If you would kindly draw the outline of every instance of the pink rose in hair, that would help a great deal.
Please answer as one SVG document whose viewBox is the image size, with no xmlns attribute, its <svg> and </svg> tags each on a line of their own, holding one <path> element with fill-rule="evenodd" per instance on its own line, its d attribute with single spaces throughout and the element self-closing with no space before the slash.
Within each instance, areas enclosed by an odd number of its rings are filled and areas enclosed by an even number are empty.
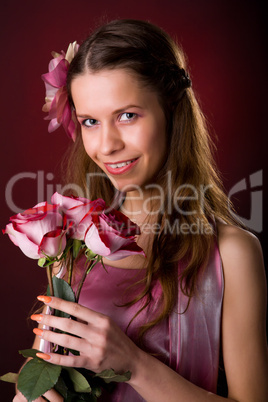
<svg viewBox="0 0 268 402">
<path fill-rule="evenodd" d="M 30 258 L 37 259 L 48 256 L 51 257 L 55 257 L 62 253 L 66 245 L 66 232 L 63 228 L 63 220 L 61 215 L 58 211 L 58 207 L 55 205 L 51 205 L 46 202 L 43 202 L 38 204 L 34 207 L 16 215 L 10 218 L 11 223 L 8 224 L 3 232 L 7 234 L 12 242 L 21 249 L 24 254 Z"/>
<path fill-rule="evenodd" d="M 48 129 L 49 132 L 53 132 L 61 125 L 63 126 L 68 136 L 74 140 L 76 136 L 75 130 L 76 126 L 76 116 L 69 103 L 66 85 L 67 76 L 69 65 L 74 57 L 78 50 L 79 46 L 75 41 L 69 45 L 66 55 L 62 50 L 61 54 L 53 52 L 52 54 L 54 58 L 49 62 L 49 72 L 41 76 L 45 84 L 46 91 L 45 104 L 42 110 L 49 113 L 45 119 L 50 121 Z"/>
</svg>

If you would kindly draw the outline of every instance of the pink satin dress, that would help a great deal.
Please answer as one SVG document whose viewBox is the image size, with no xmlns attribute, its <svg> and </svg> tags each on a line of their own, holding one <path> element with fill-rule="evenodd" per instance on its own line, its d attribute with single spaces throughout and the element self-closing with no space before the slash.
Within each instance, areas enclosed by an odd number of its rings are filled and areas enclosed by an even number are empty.
<svg viewBox="0 0 268 402">
<path fill-rule="evenodd" d="M 198 291 L 184 314 L 179 314 L 185 311 L 187 304 L 187 297 L 179 292 L 177 302 L 173 312 L 167 319 L 148 332 L 145 337 L 146 349 L 185 378 L 197 385 L 216 394 L 219 362 L 220 336 L 222 304 L 224 284 L 222 266 L 218 248 L 216 241 L 207 266 L 200 276 L 198 286 Z M 128 287 L 146 274 L 144 270 L 114 268 L 106 265 L 107 273 L 99 263 L 93 269 L 87 277 L 81 294 L 79 303 L 112 318 L 123 331 L 125 331 L 131 319 L 142 305 L 141 301 L 130 307 L 121 307 L 124 302 L 131 299 L 139 291 L 138 286 L 132 289 Z M 137 338 L 138 330 L 142 323 L 150 321 L 155 315 L 160 307 L 161 288 L 159 283 L 155 281 L 152 296 L 152 302 L 133 321 L 128 329 L 127 334 L 134 342 Z M 119 383 L 111 395 L 105 393 L 101 400 L 107 402 L 130 402 L 143 401 L 140 395 L 130 386 L 126 383 Z"/>
<path fill-rule="evenodd" d="M 173 311 L 168 318 L 147 332 L 144 339 L 146 350 L 192 383 L 213 393 L 217 393 L 217 386 L 220 345 L 220 336 L 222 305 L 224 287 L 222 265 L 216 240 L 207 265 L 199 277 L 197 294 L 192 299 L 186 313 L 187 297 L 179 291 L 177 301 Z M 138 328 L 144 323 L 150 321 L 155 315 L 160 307 L 161 286 L 156 280 L 154 284 L 151 303 L 134 319 L 127 330 L 128 323 L 142 306 L 142 300 L 129 307 L 121 307 L 125 302 L 134 298 L 140 291 L 139 287 L 129 288 L 130 285 L 135 283 L 145 275 L 145 270 L 135 269 L 123 269 L 105 265 L 106 271 L 101 264 L 97 264 L 88 275 L 81 292 L 79 303 L 91 309 L 111 317 L 124 332 L 135 342 L 138 334 Z M 111 394 L 105 392 L 99 400 L 107 402 L 136 402 L 145 400 L 127 383 L 118 383 Z M 179 266 L 179 272 L 184 266 Z"/>
</svg>

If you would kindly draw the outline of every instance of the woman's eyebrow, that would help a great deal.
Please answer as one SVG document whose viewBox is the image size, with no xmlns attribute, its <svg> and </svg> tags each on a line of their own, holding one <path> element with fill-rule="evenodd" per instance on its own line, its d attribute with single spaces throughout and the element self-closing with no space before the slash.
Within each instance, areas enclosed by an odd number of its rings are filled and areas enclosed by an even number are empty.
<svg viewBox="0 0 268 402">
<path fill-rule="evenodd" d="M 76 112 L 76 116 L 79 118 L 92 118 L 90 115 L 86 114 L 77 114 Z"/>
<path fill-rule="evenodd" d="M 134 104 L 129 104 L 121 108 L 114 111 L 113 114 L 116 114 L 120 113 L 125 110 L 131 108 L 135 107 L 136 108 L 142 109 L 142 107 Z"/>
<path fill-rule="evenodd" d="M 144 109 L 140 106 L 132 104 L 127 104 L 129 105 L 123 106 L 123 107 L 112 112 L 112 114 L 117 114 L 122 112 L 130 108 L 135 108 Z M 81 113 L 76 113 L 76 116 L 80 118 L 91 118 L 93 117 L 89 114 L 83 113 L 79 114 Z"/>
</svg>

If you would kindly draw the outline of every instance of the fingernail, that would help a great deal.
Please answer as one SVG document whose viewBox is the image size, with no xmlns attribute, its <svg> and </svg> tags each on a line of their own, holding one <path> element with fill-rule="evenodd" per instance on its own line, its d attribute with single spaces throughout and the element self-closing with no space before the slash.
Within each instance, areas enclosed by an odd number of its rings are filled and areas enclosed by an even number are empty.
<svg viewBox="0 0 268 402">
<path fill-rule="evenodd" d="M 36 353 L 36 356 L 42 359 L 46 360 L 50 360 L 51 358 L 51 356 L 47 354 L 43 353 Z"/>
<path fill-rule="evenodd" d="M 39 328 L 34 328 L 33 331 L 37 336 L 42 336 L 43 334 L 43 330 Z"/>
<path fill-rule="evenodd" d="M 42 315 L 38 314 L 32 314 L 30 318 L 35 321 L 40 322 L 41 322 L 41 321 L 43 317 Z"/>
<path fill-rule="evenodd" d="M 49 296 L 45 296 L 41 295 L 42 296 L 38 296 L 37 299 L 42 302 L 46 304 L 50 303 L 52 300 L 53 299 Z"/>
</svg>

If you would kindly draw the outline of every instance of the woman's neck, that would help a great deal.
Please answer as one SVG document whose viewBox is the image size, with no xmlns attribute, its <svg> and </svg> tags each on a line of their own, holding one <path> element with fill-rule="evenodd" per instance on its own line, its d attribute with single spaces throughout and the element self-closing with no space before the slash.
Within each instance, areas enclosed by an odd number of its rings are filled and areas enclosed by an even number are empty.
<svg viewBox="0 0 268 402">
<path fill-rule="evenodd" d="M 127 216 L 134 222 L 138 224 L 141 224 L 145 222 L 154 222 L 157 220 L 157 216 L 160 209 L 161 203 L 159 199 L 159 193 L 158 196 L 154 195 L 152 191 L 146 192 L 141 190 L 139 191 L 134 191 L 127 193 L 123 204 L 121 206 L 119 210 Z"/>
</svg>

